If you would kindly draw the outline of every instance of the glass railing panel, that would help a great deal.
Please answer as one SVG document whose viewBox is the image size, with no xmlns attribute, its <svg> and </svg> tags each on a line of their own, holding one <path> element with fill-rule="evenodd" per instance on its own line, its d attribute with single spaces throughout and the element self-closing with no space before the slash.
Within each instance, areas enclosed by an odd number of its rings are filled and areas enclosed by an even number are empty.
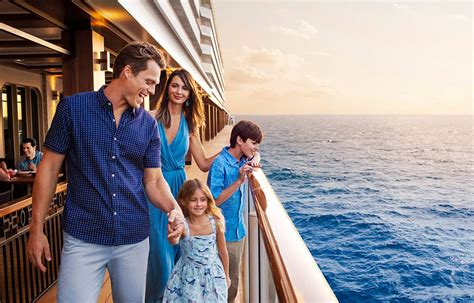
<svg viewBox="0 0 474 303">
<path fill-rule="evenodd" d="M 249 185 L 247 197 L 248 205 L 248 254 L 246 255 L 248 262 L 246 267 L 249 287 L 246 302 L 337 302 L 337 299 L 308 249 L 267 179 L 262 170 L 257 169 L 249 179 Z M 270 271 L 271 280 L 267 278 Z"/>
</svg>

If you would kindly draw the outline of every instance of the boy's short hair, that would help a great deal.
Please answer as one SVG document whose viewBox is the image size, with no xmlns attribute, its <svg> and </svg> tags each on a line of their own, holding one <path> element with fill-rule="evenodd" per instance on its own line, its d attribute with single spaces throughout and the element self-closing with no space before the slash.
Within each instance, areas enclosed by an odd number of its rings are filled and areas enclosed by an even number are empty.
<svg viewBox="0 0 474 303">
<path fill-rule="evenodd" d="M 250 139 L 260 144 L 263 138 L 263 133 L 260 127 L 255 123 L 251 121 L 245 120 L 241 120 L 234 126 L 231 132 L 230 141 L 230 147 L 235 147 L 237 138 L 238 135 L 244 142 L 248 139 Z"/>
</svg>

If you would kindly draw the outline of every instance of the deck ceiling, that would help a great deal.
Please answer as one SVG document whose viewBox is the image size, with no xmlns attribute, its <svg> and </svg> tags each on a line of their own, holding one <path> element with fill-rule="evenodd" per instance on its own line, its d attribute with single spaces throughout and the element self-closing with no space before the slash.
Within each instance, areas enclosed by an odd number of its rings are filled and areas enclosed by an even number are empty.
<svg viewBox="0 0 474 303">
<path fill-rule="evenodd" d="M 92 29 L 100 33 L 105 39 L 105 48 L 110 52 L 112 62 L 120 49 L 128 42 L 135 40 L 141 40 L 148 41 L 161 47 L 116 1 L 106 0 L 73 0 L 69 1 L 57 0 L 16 0 L 8 1 L 0 0 L 0 64 L 10 67 L 48 75 L 62 75 L 62 62 L 63 56 L 74 56 L 73 31 L 80 29 Z M 169 65 L 176 66 L 176 62 L 167 54 Z M 102 13 L 107 13 L 107 18 L 102 17 Z"/>
<path fill-rule="evenodd" d="M 34 9 L 34 6 L 24 1 L 0 1 L 0 64 L 45 74 L 62 74 L 62 56 L 71 52 L 67 47 L 62 46 L 62 33 L 68 28 L 60 20 L 56 20 L 51 16 L 40 12 Z"/>
</svg>

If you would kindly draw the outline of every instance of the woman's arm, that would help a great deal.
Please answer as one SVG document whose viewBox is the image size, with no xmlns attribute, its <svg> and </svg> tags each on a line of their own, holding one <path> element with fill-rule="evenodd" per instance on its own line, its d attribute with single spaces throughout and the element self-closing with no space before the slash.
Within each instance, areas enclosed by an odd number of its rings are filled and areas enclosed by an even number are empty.
<svg viewBox="0 0 474 303">
<path fill-rule="evenodd" d="M 202 144 L 199 136 L 199 132 L 195 133 L 190 136 L 190 149 L 194 159 L 195 159 L 196 163 L 201 171 L 205 172 L 209 171 L 210 167 L 220 151 L 211 157 L 207 158 Z"/>
<path fill-rule="evenodd" d="M 217 238 L 217 243 L 218 253 L 220 258 L 223 265 L 226 278 L 227 285 L 228 289 L 230 287 L 229 266 L 229 260 L 228 253 L 225 241 L 225 236 L 223 232 L 222 232 L 220 228 L 216 228 Z M 219 224 L 219 219 L 215 218 L 216 222 L 216 226 L 220 225 Z"/>
</svg>

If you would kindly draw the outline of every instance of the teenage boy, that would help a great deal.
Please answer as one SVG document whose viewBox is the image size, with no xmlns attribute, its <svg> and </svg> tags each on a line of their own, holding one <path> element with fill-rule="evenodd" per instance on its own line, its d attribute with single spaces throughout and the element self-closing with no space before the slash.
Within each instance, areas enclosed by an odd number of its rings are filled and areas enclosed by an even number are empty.
<svg viewBox="0 0 474 303">
<path fill-rule="evenodd" d="M 246 229 L 244 223 L 243 211 L 245 206 L 242 197 L 241 185 L 245 180 L 246 172 L 252 170 L 252 166 L 256 166 L 260 165 L 252 158 L 255 156 L 259 157 L 257 151 L 263 137 L 263 133 L 258 125 L 250 121 L 243 120 L 237 123 L 232 130 L 230 140 L 230 147 L 225 147 L 215 159 L 210 169 L 207 181 L 216 203 L 221 209 L 225 218 L 226 232 L 225 231 L 226 244 L 229 255 L 229 269 L 231 284 L 228 290 L 228 302 L 234 302 L 237 294 L 239 281 L 239 271 Z M 251 158 L 253 162 L 248 162 Z"/>
</svg>

